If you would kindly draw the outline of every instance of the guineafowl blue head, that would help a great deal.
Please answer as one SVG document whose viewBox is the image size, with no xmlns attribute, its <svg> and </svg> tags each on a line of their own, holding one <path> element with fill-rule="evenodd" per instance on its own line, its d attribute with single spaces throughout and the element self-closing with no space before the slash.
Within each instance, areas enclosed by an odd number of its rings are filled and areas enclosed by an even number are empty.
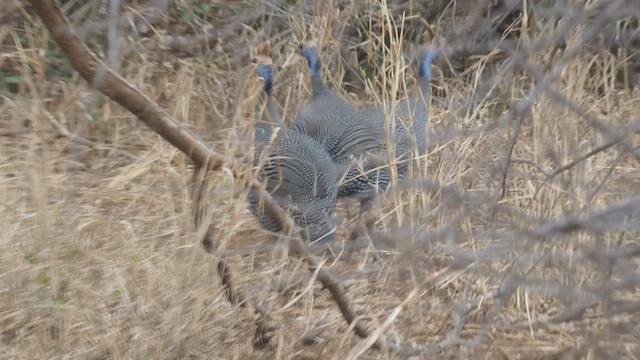
<svg viewBox="0 0 640 360">
<path fill-rule="evenodd" d="M 310 70 L 311 76 L 315 76 L 319 74 L 320 61 L 318 48 L 315 42 L 307 40 L 302 43 L 299 50 L 303 57 L 307 60 Z"/>
<path fill-rule="evenodd" d="M 264 82 L 263 89 L 265 93 L 270 93 L 273 86 L 273 82 L 275 77 L 275 66 L 271 62 L 271 61 L 260 58 L 256 60 L 257 64 L 256 73 L 263 78 Z"/>
</svg>

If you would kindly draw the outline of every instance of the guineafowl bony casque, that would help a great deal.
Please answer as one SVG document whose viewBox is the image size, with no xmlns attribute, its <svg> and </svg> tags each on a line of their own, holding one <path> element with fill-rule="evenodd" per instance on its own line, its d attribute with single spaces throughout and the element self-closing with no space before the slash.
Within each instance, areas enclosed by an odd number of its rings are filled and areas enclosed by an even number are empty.
<svg viewBox="0 0 640 360">
<path fill-rule="evenodd" d="M 386 188 L 389 178 L 388 170 L 378 171 L 379 166 L 386 162 L 382 157 L 383 144 L 376 135 L 374 127 L 360 111 L 330 89 L 322 79 L 320 55 L 317 45 L 313 41 L 307 40 L 300 47 L 300 51 L 307 61 L 310 70 L 312 93 L 311 99 L 303 105 L 292 127 L 292 130 L 308 135 L 320 143 L 327 151 L 338 168 L 340 179 L 338 187 L 338 196 L 358 198 L 361 202 L 369 200 L 379 187 Z"/>
<path fill-rule="evenodd" d="M 256 151 L 254 163 L 260 170 L 258 177 L 275 201 L 292 216 L 294 222 L 304 239 L 311 242 L 326 242 L 335 239 L 333 220 L 336 204 L 338 173 L 328 153 L 315 141 L 306 135 L 284 128 L 278 106 L 272 95 L 275 68 L 269 58 L 260 56 L 256 59 L 258 63 L 256 71 L 264 80 L 262 95 L 266 109 L 263 113 L 261 121 L 256 125 L 254 138 Z M 270 231 L 277 232 L 282 230 L 263 210 L 258 196 L 254 193 L 250 193 L 248 198 L 250 210 L 258 219 L 263 227 Z"/>
</svg>

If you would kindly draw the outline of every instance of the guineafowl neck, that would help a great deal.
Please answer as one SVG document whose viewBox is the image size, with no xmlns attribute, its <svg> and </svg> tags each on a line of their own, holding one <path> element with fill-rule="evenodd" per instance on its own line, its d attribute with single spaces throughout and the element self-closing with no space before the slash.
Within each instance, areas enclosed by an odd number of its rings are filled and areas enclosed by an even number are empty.
<svg viewBox="0 0 640 360">
<path fill-rule="evenodd" d="M 429 122 L 430 90 L 430 81 L 425 78 L 420 78 L 419 80 L 416 98 L 416 102 L 415 117 L 413 123 L 414 130 L 417 142 L 418 155 L 424 155 L 427 150 L 427 145 Z"/>
<path fill-rule="evenodd" d="M 430 88 L 430 80 L 424 78 L 419 79 L 417 92 L 415 95 L 418 101 L 418 107 L 426 110 L 429 106 Z"/>
<path fill-rule="evenodd" d="M 260 99 L 262 100 L 256 108 L 256 113 L 261 114 L 260 119 L 255 125 L 254 138 L 254 143 L 262 145 L 269 141 L 273 132 L 273 126 L 271 122 L 271 117 L 264 108 L 267 97 L 266 93 L 262 93 Z"/>
<path fill-rule="evenodd" d="M 322 93 L 327 87 L 319 73 L 311 77 L 313 95 L 316 96 Z"/>
<path fill-rule="evenodd" d="M 266 99 L 267 103 L 267 109 L 271 122 L 276 125 L 282 125 L 283 121 L 278 104 L 273 96 L 269 94 Z"/>
</svg>

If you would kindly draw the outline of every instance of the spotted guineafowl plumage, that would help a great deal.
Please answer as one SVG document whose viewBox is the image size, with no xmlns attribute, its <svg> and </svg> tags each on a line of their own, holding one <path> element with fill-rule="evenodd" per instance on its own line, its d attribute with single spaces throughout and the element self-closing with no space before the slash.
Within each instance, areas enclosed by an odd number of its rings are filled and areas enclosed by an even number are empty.
<svg viewBox="0 0 640 360">
<path fill-rule="evenodd" d="M 255 131 L 256 150 L 255 165 L 260 168 L 259 178 L 273 198 L 284 210 L 290 213 L 303 238 L 308 241 L 331 241 L 334 237 L 335 226 L 332 221 L 336 205 L 338 173 L 328 153 L 315 141 L 304 134 L 281 127 L 282 121 L 276 102 L 271 93 L 275 72 L 274 67 L 269 61 L 261 60 L 256 71 L 264 78 L 263 95 L 266 102 L 266 109 Z M 270 231 L 279 232 L 280 228 L 262 209 L 259 198 L 250 192 L 249 199 L 249 208 L 259 220 L 262 226 Z"/>
<path fill-rule="evenodd" d="M 360 111 L 330 89 L 322 79 L 320 72 L 320 58 L 317 46 L 312 41 L 306 41 L 300 48 L 302 54 L 306 59 L 310 70 L 312 89 L 312 98 L 301 109 L 299 114 L 292 127 L 295 131 L 308 135 L 320 143 L 327 151 L 336 165 L 341 178 L 338 190 L 338 197 L 354 197 L 361 200 L 368 199 L 381 187 L 386 188 L 389 181 L 389 174 L 387 169 L 377 169 L 386 162 L 381 159 L 383 144 L 376 135 L 373 127 Z"/>
</svg>

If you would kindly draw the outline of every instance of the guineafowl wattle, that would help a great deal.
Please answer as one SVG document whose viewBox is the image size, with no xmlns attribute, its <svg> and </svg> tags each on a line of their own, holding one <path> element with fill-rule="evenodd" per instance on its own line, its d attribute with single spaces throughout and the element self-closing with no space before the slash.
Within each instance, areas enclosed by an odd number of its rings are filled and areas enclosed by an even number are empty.
<svg viewBox="0 0 640 360">
<path fill-rule="evenodd" d="M 290 213 L 298 229 L 305 240 L 313 242 L 324 242 L 333 240 L 335 228 L 332 222 L 336 204 L 338 173 L 328 153 L 315 141 L 304 134 L 280 127 L 282 121 L 277 104 L 271 93 L 275 71 L 274 67 L 268 59 L 260 62 L 257 69 L 258 74 L 264 78 L 263 97 L 267 107 L 255 131 L 255 165 L 260 168 L 259 178 L 273 198 L 284 210 Z M 258 219 L 263 227 L 270 231 L 279 232 L 280 228 L 262 209 L 259 197 L 251 192 L 248 199 L 250 210 Z"/>
<path fill-rule="evenodd" d="M 320 143 L 327 151 L 337 166 L 341 179 L 338 188 L 338 197 L 354 197 L 360 199 L 361 203 L 371 198 L 378 188 L 386 188 L 389 182 L 389 174 L 388 169 L 378 167 L 386 162 L 381 157 L 383 144 L 376 135 L 374 128 L 367 118 L 360 111 L 330 89 L 322 79 L 320 72 L 320 57 L 316 44 L 307 40 L 300 48 L 302 55 L 306 58 L 310 70 L 312 89 L 312 98 L 301 109 L 299 114 L 292 127 L 295 131 L 308 135 Z"/>
</svg>

